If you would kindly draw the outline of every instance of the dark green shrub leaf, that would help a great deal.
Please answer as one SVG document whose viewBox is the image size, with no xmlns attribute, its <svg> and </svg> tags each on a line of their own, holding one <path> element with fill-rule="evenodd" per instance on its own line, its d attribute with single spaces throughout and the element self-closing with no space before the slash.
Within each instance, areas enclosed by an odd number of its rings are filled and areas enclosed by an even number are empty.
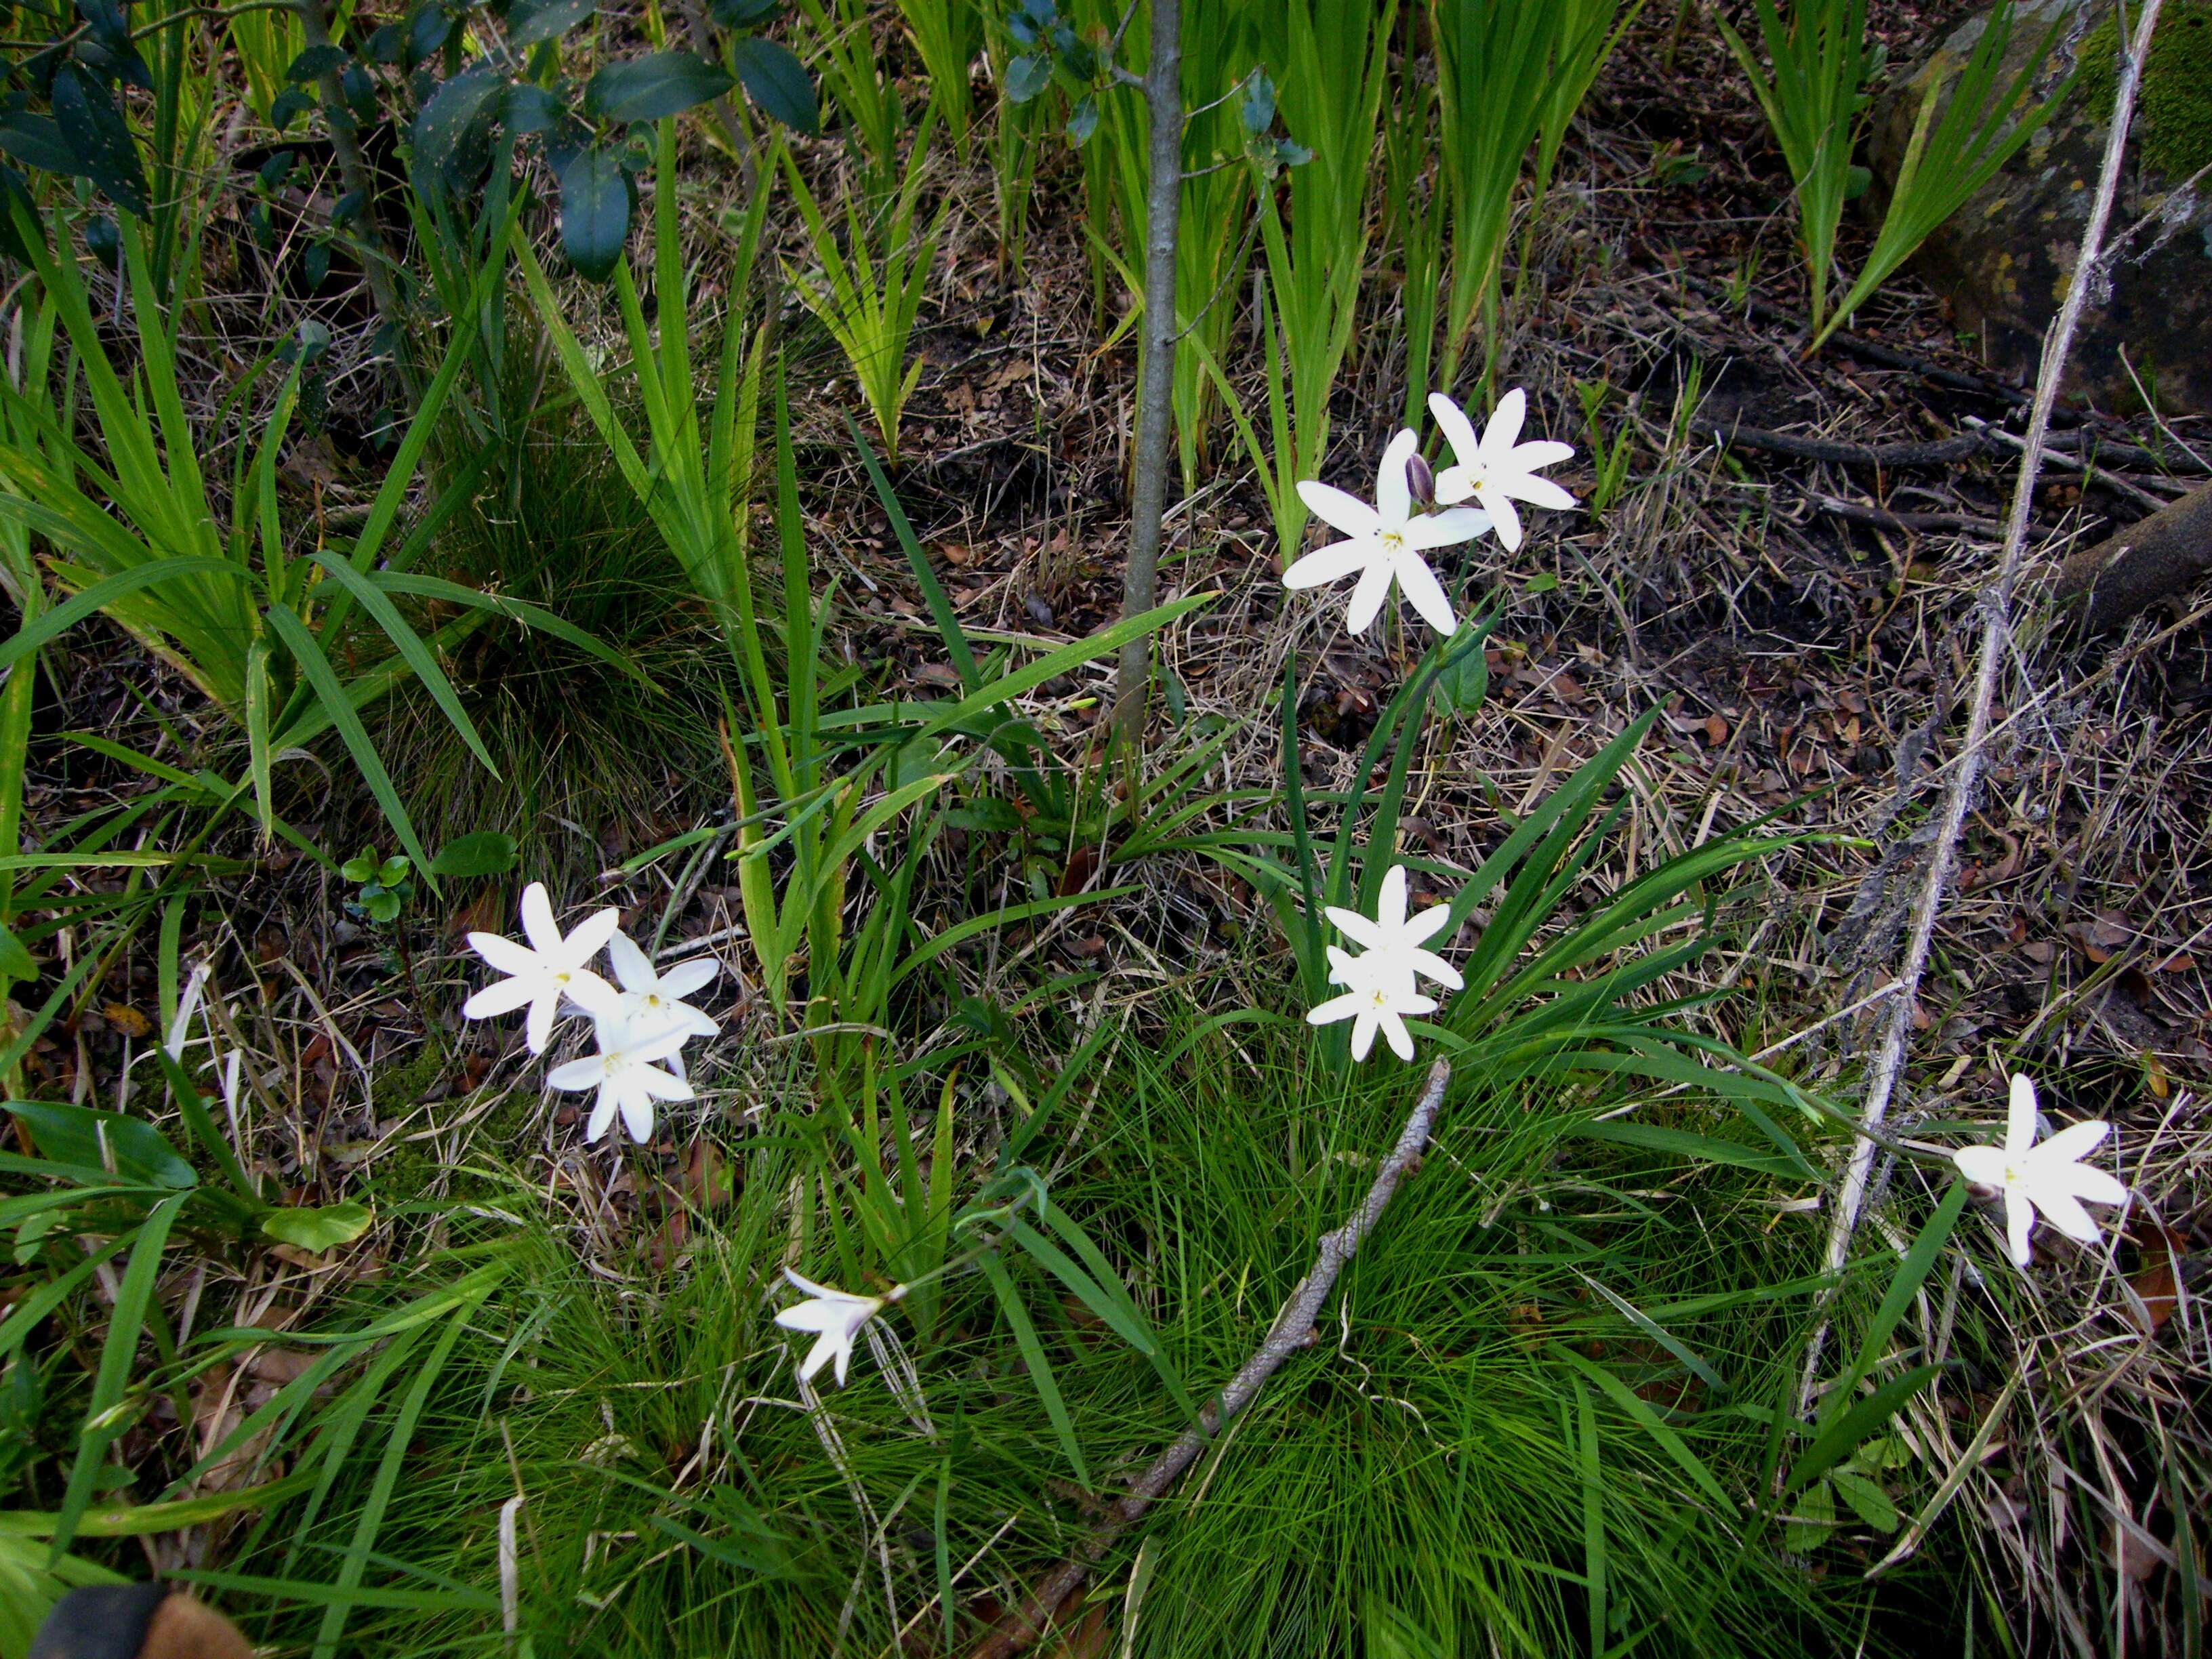
<svg viewBox="0 0 2212 1659">
<path fill-rule="evenodd" d="M 27 1128 L 40 1154 L 53 1162 L 87 1170 L 111 1170 L 122 1181 L 181 1190 L 197 1186 L 197 1177 L 191 1167 L 155 1129 L 143 1121 L 114 1113 L 60 1103 L 7 1102 L 4 1106 Z"/>
<path fill-rule="evenodd" d="M 297 88 L 287 88 L 272 100 L 268 118 L 279 132 L 287 130 L 292 122 L 314 107 L 314 100 L 310 94 Z"/>
<path fill-rule="evenodd" d="M 52 107 L 58 131 L 76 159 L 79 169 L 123 210 L 143 217 L 149 210 L 146 180 L 135 145 L 112 93 L 95 83 L 73 64 L 57 70 L 52 88 Z"/>
<path fill-rule="evenodd" d="M 285 80 L 295 83 L 305 83 L 342 68 L 349 59 L 346 52 L 337 46 L 326 42 L 306 47 L 293 61 L 285 71 Z"/>
<path fill-rule="evenodd" d="M 607 280 L 622 256 L 631 211 L 631 184 L 615 152 L 595 146 L 578 152 L 560 172 L 562 250 L 574 269 L 592 282 Z"/>
<path fill-rule="evenodd" d="M 518 136 L 549 131 L 561 120 L 562 108 L 555 93 L 531 82 L 518 82 L 508 87 L 502 116 L 509 130 Z"/>
<path fill-rule="evenodd" d="M 32 167 L 65 175 L 74 175 L 82 171 L 75 152 L 64 141 L 58 125 L 52 119 L 20 110 L 0 119 L 0 150 Z"/>
<path fill-rule="evenodd" d="M 465 878 L 504 874 L 514 867 L 518 846 L 514 836 L 501 832 L 484 831 L 465 835 L 446 843 L 434 857 L 429 871 L 434 876 Z"/>
<path fill-rule="evenodd" d="M 733 42 L 732 52 L 739 76 L 750 101 L 777 121 L 810 136 L 818 131 L 819 116 L 816 91 L 802 64 L 792 52 L 775 41 L 746 36 Z"/>
<path fill-rule="evenodd" d="M 349 1200 L 325 1206 L 278 1208 L 264 1216 L 260 1228 L 266 1237 L 316 1254 L 352 1242 L 368 1230 L 373 1220 L 372 1212 L 362 1203 Z"/>
<path fill-rule="evenodd" d="M 1276 92 L 1273 83 L 1263 70 L 1254 70 L 1247 82 L 1241 109 L 1242 119 L 1247 131 L 1255 136 L 1265 133 L 1273 122 L 1276 107 Z"/>
<path fill-rule="evenodd" d="M 1071 143 L 1079 146 L 1087 141 L 1096 131 L 1100 118 L 1095 99 L 1087 94 L 1079 99 L 1071 110 L 1066 125 L 1066 135 Z"/>
<path fill-rule="evenodd" d="M 559 37 L 589 16 L 592 9 L 592 0 L 518 0 L 507 14 L 507 45 L 518 50 Z"/>
<path fill-rule="evenodd" d="M 1005 83 L 1006 94 L 1011 101 L 1018 104 L 1028 102 L 1042 94 L 1051 82 L 1051 69 L 1048 60 L 1036 55 L 1025 55 L 1013 58 L 1008 64 Z"/>
<path fill-rule="evenodd" d="M 411 64 L 421 63 L 431 58 L 443 47 L 450 35 L 453 25 L 452 19 L 438 4 L 425 5 L 414 15 L 408 29 L 408 61 Z"/>
<path fill-rule="evenodd" d="M 470 140 L 491 98 L 503 85 L 502 78 L 489 68 L 478 67 L 464 72 L 442 84 L 417 114 L 411 132 L 415 167 L 419 173 L 447 185 L 458 185 L 473 171 L 471 163 L 479 147 Z"/>
<path fill-rule="evenodd" d="M 331 252 L 328 243 L 319 240 L 309 244 L 301 254 L 301 270 L 303 277 L 311 289 L 319 288 L 328 275 L 331 263 Z"/>
<path fill-rule="evenodd" d="M 586 111 L 606 120 L 620 122 L 653 121 L 677 114 L 724 93 L 732 82 L 724 70 L 687 52 L 665 51 L 603 66 L 586 84 L 584 101 Z"/>
<path fill-rule="evenodd" d="M 729 29 L 750 28 L 766 21 L 776 10 L 777 0 L 710 0 L 708 14 L 718 25 Z"/>
</svg>

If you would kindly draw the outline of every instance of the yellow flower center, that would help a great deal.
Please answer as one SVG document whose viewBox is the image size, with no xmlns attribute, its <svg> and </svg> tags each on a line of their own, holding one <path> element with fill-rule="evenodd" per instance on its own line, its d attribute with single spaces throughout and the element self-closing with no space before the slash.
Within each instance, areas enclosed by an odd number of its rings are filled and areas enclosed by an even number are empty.
<svg viewBox="0 0 2212 1659">
<path fill-rule="evenodd" d="M 1382 551 L 1395 557 L 1401 556 L 1406 552 L 1407 545 L 1407 539 L 1402 532 L 1395 530 L 1383 530 L 1377 533 L 1377 542 Z"/>
<path fill-rule="evenodd" d="M 1386 1010 L 1389 1006 L 1390 1000 L 1388 992 L 1382 988 L 1378 986 L 1373 988 L 1370 994 L 1371 1007 L 1379 1012 Z"/>
</svg>

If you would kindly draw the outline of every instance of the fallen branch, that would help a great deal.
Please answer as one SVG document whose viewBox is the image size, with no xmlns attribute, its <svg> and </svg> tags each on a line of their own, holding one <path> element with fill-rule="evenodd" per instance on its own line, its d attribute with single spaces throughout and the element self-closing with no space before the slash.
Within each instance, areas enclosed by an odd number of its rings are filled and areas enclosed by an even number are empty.
<svg viewBox="0 0 2212 1659">
<path fill-rule="evenodd" d="M 1861 1120 L 1869 1132 L 1881 1128 L 1905 1064 L 1917 995 L 1965 819 L 1972 801 L 1990 732 L 1996 684 L 2011 640 L 2010 602 L 2024 559 L 2029 516 L 2052 411 L 2081 311 L 2098 271 L 2145 60 L 2163 0 L 2145 0 L 2123 63 L 2096 191 L 2064 300 L 2045 345 L 1997 573 L 1984 595 L 1983 622 L 1966 734 L 1944 804 L 1898 980 L 1900 984 L 1871 1075 Z M 1831 1275 L 1842 1270 L 1869 1188 L 1876 1143 L 1863 1134 L 1853 1140 L 1826 1245 L 1825 1266 Z M 1808 1342 L 1797 1404 L 1800 1419 L 1808 1412 L 1830 1323 L 1824 1316 Z"/>
<path fill-rule="evenodd" d="M 1956 533 L 1989 537 L 2002 537 L 2005 526 L 1997 521 L 1976 515 L 1942 512 L 1923 513 L 1895 511 L 1815 492 L 1810 497 L 1814 506 L 1826 514 L 1874 527 L 1911 533 Z"/>
<path fill-rule="evenodd" d="M 1135 1479 L 1079 1549 L 988 1632 L 974 1650 L 971 1659 L 1012 1659 L 1044 1635 L 1064 1603 L 1086 1582 L 1096 1565 L 1127 1528 L 1143 1516 L 1214 1440 L 1219 1430 L 1249 1405 L 1291 1353 L 1312 1344 L 1317 1316 L 1344 1267 L 1381 1216 L 1404 1176 L 1419 1165 L 1452 1073 L 1449 1061 L 1433 1064 L 1420 1097 L 1361 1204 L 1340 1227 L 1322 1237 L 1316 1264 L 1283 1305 L 1260 1347 L 1201 1413 L 1200 1425 L 1186 1431 Z"/>
<path fill-rule="evenodd" d="M 1996 447 L 1995 441 L 1979 430 L 1932 441 L 1905 441 L 1871 445 L 1850 443 L 1755 428 L 1699 415 L 1692 418 L 1691 430 L 1714 437 L 1733 447 L 1745 447 L 1808 461 L 1887 469 L 1902 469 L 1947 465 L 1992 453 Z"/>
<path fill-rule="evenodd" d="M 2160 508 L 2096 545 L 2069 556 L 2058 568 L 2052 599 L 2062 603 L 2083 602 L 2083 625 L 2093 633 L 2115 629 L 2160 600 L 2185 594 L 2212 569 L 2212 484 Z"/>
</svg>

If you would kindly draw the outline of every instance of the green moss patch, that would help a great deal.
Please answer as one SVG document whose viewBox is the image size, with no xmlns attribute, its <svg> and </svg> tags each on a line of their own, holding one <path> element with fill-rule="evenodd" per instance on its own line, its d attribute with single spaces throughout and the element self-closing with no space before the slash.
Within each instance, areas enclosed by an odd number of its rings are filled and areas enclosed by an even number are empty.
<svg viewBox="0 0 2212 1659">
<path fill-rule="evenodd" d="M 2152 46 L 2136 118 L 2138 155 L 2147 171 L 2167 179 L 2180 179 L 2212 163 L 2212 4 L 2202 0 L 2181 0 L 2162 12 Z M 2090 114 L 2100 124 L 2110 121 L 2117 94 L 2119 55 L 2118 15 L 2116 9 L 2085 34 L 2076 57 L 2081 68 L 2076 88 Z"/>
</svg>

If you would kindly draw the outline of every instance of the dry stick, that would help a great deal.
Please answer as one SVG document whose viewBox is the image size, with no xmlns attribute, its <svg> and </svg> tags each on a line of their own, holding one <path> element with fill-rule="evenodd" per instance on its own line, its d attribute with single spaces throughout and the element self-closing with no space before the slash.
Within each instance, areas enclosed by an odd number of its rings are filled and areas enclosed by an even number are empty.
<svg viewBox="0 0 2212 1659">
<path fill-rule="evenodd" d="M 1125 579 L 1122 615 L 1126 619 L 1154 606 L 1165 509 L 1176 332 L 1176 253 L 1181 191 L 1183 120 L 1180 82 L 1181 0 L 1156 0 L 1152 10 L 1149 69 L 1144 82 L 1151 121 L 1143 330 L 1144 346 L 1133 461 L 1132 538 Z M 1140 740 L 1153 644 L 1148 634 L 1126 642 L 1120 653 L 1113 720 L 1117 736 L 1132 748 Z"/>
<path fill-rule="evenodd" d="M 1449 1061 L 1433 1063 L 1421 1095 L 1360 1206 L 1340 1227 L 1322 1237 L 1315 1265 L 1283 1305 L 1262 1344 L 1200 1414 L 1200 1425 L 1187 1431 L 1139 1476 L 1072 1558 L 1060 1565 L 977 1645 L 970 1659 L 1012 1659 L 1044 1634 L 1059 1607 L 1086 1581 L 1095 1565 L 1124 1531 L 1146 1511 L 1214 1440 L 1221 1427 L 1249 1405 L 1291 1353 L 1311 1344 L 1317 1316 L 1343 1268 L 1378 1220 L 1406 1173 L 1419 1166 L 1452 1073 Z"/>
<path fill-rule="evenodd" d="M 2030 510 L 2050 419 L 2078 321 L 2101 255 L 2145 59 L 2162 0 L 2145 0 L 2119 79 L 2096 193 L 2064 301 L 2043 354 L 1996 579 L 1987 591 L 1968 728 L 1915 913 L 1897 994 L 1874 1069 L 1861 1121 L 1871 1130 L 1881 1128 L 1903 1067 L 1920 982 L 1958 842 L 1975 789 L 1990 726 L 1996 684 L 2010 637 L 2009 605 L 2024 556 Z M 1825 1266 L 1831 1275 L 1842 1270 L 1865 1199 L 1876 1146 L 1863 1135 L 1854 1141 L 1827 1242 Z M 1808 1410 L 1830 1323 L 1825 1314 L 1808 1343 L 1796 1411 L 1801 1420 Z"/>
</svg>

